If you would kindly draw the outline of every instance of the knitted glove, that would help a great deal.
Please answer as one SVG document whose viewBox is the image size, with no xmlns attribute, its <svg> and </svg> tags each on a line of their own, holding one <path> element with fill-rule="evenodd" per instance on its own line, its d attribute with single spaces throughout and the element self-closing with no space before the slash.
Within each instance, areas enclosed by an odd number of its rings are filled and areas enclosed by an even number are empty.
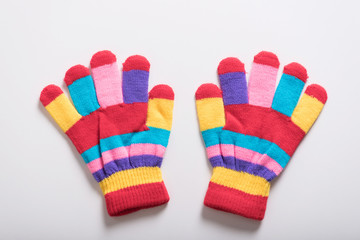
<svg viewBox="0 0 360 240">
<path fill-rule="evenodd" d="M 102 51 L 93 55 L 90 63 L 92 76 L 89 69 L 81 65 L 74 66 L 67 71 L 64 80 L 70 92 L 74 107 L 58 86 L 50 85 L 44 88 L 40 97 L 41 102 L 60 127 L 71 140 L 83 158 L 94 178 L 98 182 L 106 200 L 107 210 L 110 216 L 118 216 L 133 212 L 143 208 L 158 206 L 169 201 L 169 197 L 163 181 L 160 168 L 171 130 L 174 93 L 168 85 L 157 85 L 148 93 L 148 81 L 150 65 L 146 58 L 138 55 L 129 57 L 123 65 L 122 77 L 118 67 L 115 55 L 108 51 Z"/>
<path fill-rule="evenodd" d="M 213 172 L 204 201 L 205 206 L 259 220 L 263 220 L 270 188 L 270 182 L 279 175 L 290 159 L 300 142 L 318 117 L 327 99 L 327 93 L 321 86 L 314 84 L 307 87 L 303 96 L 298 100 L 308 77 L 306 69 L 298 63 L 291 63 L 285 66 L 280 82 L 275 92 L 277 74 L 280 62 L 275 54 L 263 51 L 254 57 L 254 61 L 250 75 L 248 87 L 246 81 L 244 64 L 236 58 L 227 58 L 221 61 L 218 68 L 221 90 L 216 85 L 210 84 L 204 84 L 197 89 L 196 96 L 196 104 L 200 128 L 206 147 L 207 154 L 213 168 Z"/>
</svg>

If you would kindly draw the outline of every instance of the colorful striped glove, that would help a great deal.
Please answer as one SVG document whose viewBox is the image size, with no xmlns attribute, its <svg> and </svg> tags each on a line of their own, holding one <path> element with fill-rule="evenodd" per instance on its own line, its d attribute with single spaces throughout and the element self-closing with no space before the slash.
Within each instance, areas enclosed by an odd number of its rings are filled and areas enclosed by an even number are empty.
<svg viewBox="0 0 360 240">
<path fill-rule="evenodd" d="M 212 208 L 244 216 L 253 219 L 262 220 L 265 213 L 267 200 L 270 188 L 270 182 L 279 175 L 290 159 L 300 142 L 318 117 L 327 99 L 326 91 L 320 86 L 315 84 L 308 86 L 302 98 L 298 101 L 308 76 L 305 68 L 297 63 L 291 63 L 285 66 L 280 82 L 275 92 L 277 74 L 280 62 L 275 54 L 268 52 L 261 52 L 255 57 L 247 87 L 244 64 L 236 58 L 227 58 L 221 61 L 218 68 L 221 90 L 216 85 L 210 84 L 204 84 L 197 89 L 196 96 L 196 104 L 200 128 L 207 149 L 207 154 L 213 168 L 213 172 L 204 201 L 205 205 Z"/>
<path fill-rule="evenodd" d="M 91 77 L 89 69 L 81 65 L 77 65 L 67 70 L 64 81 L 67 85 L 75 107 L 70 102 L 59 87 L 52 85 L 45 87 L 39 99 L 60 127 L 69 137 L 84 160 L 103 192 L 106 202 L 107 210 L 110 216 L 117 216 L 127 214 L 141 209 L 160 205 L 169 201 L 169 197 L 163 181 L 160 168 L 171 130 L 174 93 L 168 85 L 157 85 L 148 93 L 148 81 L 150 65 L 146 58 L 138 55 L 129 57 L 123 65 L 122 77 L 118 67 L 115 55 L 108 51 L 102 51 L 93 55 L 90 63 L 92 73 Z"/>
</svg>

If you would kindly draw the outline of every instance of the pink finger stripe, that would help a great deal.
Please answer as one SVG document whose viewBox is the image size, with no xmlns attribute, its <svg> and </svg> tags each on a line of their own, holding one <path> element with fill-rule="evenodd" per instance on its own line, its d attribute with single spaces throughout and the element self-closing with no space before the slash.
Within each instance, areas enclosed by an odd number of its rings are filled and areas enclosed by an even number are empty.
<svg viewBox="0 0 360 240">
<path fill-rule="evenodd" d="M 261 165 L 267 168 L 272 171 L 277 175 L 279 175 L 283 168 L 276 161 L 265 154 L 261 154 L 257 152 L 247 149 L 229 144 L 222 144 L 218 145 L 214 145 L 207 148 L 207 154 L 209 159 L 215 156 L 221 155 L 224 156 L 228 157 L 229 156 L 234 157 L 240 160 L 246 161 L 255 164 Z"/>
<path fill-rule="evenodd" d="M 104 165 L 115 160 L 125 158 L 142 155 L 151 155 L 159 157 L 163 157 L 166 148 L 164 146 L 156 144 L 134 144 L 129 146 L 116 148 L 102 153 L 102 158 L 99 158 L 94 160 L 87 164 L 87 165 L 92 174 L 93 173 L 103 168 Z"/>
<path fill-rule="evenodd" d="M 268 65 L 260 64 L 254 62 L 252 66 L 248 87 L 249 104 L 264 107 L 270 108 L 271 107 L 275 91 L 278 68 L 273 67 Z"/>
<path fill-rule="evenodd" d="M 104 108 L 110 106 L 121 103 L 123 103 L 122 82 L 122 77 L 119 70 L 116 61 L 115 63 L 100 66 L 95 68 L 92 68 L 92 72 L 99 104 Z"/>
<path fill-rule="evenodd" d="M 91 173 L 97 172 L 99 170 L 103 168 L 103 163 L 101 158 L 97 158 L 99 159 L 96 159 L 88 163 L 87 165 Z"/>
<path fill-rule="evenodd" d="M 165 147 L 159 144 L 151 144 L 147 143 L 145 144 L 134 144 L 130 146 L 130 156 L 147 155 L 155 155 L 153 156 L 163 157 L 164 154 L 166 149 Z"/>
</svg>

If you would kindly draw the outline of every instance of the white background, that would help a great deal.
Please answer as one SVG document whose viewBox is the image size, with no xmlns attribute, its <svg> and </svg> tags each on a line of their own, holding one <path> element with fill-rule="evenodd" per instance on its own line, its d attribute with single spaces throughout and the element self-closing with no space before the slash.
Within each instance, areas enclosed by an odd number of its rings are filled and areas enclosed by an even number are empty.
<svg viewBox="0 0 360 240">
<path fill-rule="evenodd" d="M 193 0 L 167 1 L 2 1 L 0 9 L 0 70 L 1 88 L 0 99 L 2 107 L 0 118 L 1 153 L 0 196 L 0 239 L 245 239 L 354 239 L 360 235 L 359 220 L 359 181 L 360 158 L 358 153 L 360 129 L 359 125 L 360 81 L 359 77 L 360 49 L 360 22 L 358 1 L 305 1 L 197 1 Z M 307 67 L 310 83 L 319 83 L 327 89 L 329 99 L 321 115 L 308 135 L 303 141 L 285 170 L 272 186 L 265 218 L 261 223 L 238 216 L 206 208 L 202 203 L 211 174 L 197 122 L 194 94 L 200 84 L 208 82 L 217 83 L 216 68 L 220 60 L 229 56 L 240 57 L 249 73 L 253 56 L 262 50 L 273 51 L 279 58 L 282 66 L 295 60 Z M 112 219 L 107 214 L 100 190 L 76 150 L 39 103 L 39 93 L 47 84 L 54 83 L 66 88 L 62 78 L 68 68 L 76 64 L 88 64 L 93 53 L 107 48 L 114 52 L 121 64 L 129 55 L 138 54 L 146 56 L 151 63 L 150 86 L 162 83 L 170 84 L 176 93 L 173 128 L 162 168 L 164 179 L 171 198 L 167 205 Z"/>
</svg>

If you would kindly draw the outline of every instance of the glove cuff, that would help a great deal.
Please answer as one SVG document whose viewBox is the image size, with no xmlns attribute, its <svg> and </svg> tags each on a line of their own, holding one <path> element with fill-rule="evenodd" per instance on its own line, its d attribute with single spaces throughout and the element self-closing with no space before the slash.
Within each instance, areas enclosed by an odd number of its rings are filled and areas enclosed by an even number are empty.
<svg viewBox="0 0 360 240">
<path fill-rule="evenodd" d="M 270 185 L 271 184 L 264 179 L 244 172 L 240 172 L 222 167 L 215 167 L 213 173 L 204 201 L 205 205 L 211 208 L 239 215 L 256 220 L 261 220 L 264 218 Z"/>
<path fill-rule="evenodd" d="M 118 172 L 100 182 L 100 186 L 103 191 L 106 202 L 107 210 L 110 216 L 120 216 L 145 208 L 153 207 L 167 203 L 169 200 L 169 196 L 162 178 L 160 168 L 156 167 L 142 167 Z"/>
</svg>

